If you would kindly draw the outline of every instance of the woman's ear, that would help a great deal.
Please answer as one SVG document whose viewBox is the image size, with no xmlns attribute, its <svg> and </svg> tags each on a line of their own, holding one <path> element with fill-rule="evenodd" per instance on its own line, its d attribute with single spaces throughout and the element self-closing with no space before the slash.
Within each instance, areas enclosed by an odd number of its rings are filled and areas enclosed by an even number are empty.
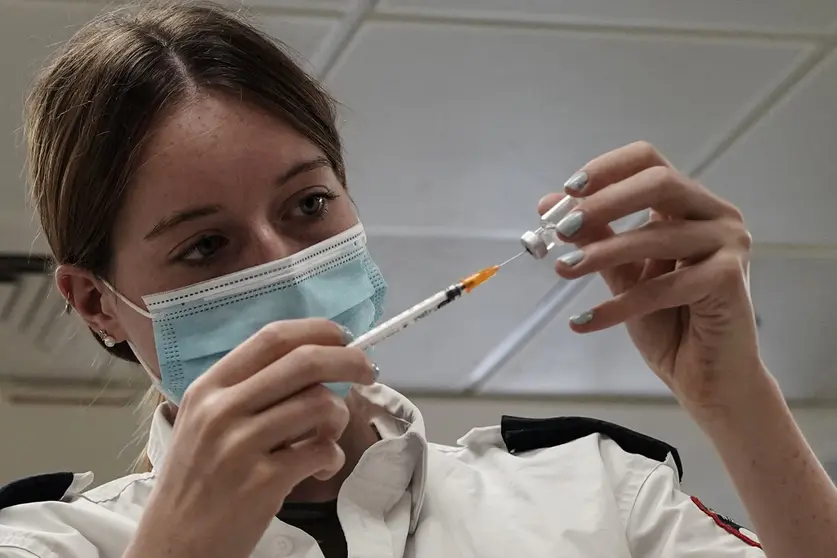
<svg viewBox="0 0 837 558">
<path fill-rule="evenodd" d="M 117 316 L 116 311 L 116 295 L 106 287 L 102 281 L 89 271 L 71 265 L 61 264 L 55 271 L 56 286 L 67 302 L 82 318 L 95 333 L 103 332 L 114 339 L 117 343 L 125 340 L 126 336 Z"/>
</svg>

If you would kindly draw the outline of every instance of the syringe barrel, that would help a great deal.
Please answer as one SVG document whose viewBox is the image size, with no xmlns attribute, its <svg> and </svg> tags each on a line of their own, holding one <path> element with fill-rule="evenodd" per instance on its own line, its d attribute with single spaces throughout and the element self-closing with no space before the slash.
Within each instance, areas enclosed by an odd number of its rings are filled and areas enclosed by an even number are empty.
<svg viewBox="0 0 837 558">
<path fill-rule="evenodd" d="M 570 196 L 566 196 L 541 216 L 541 227 L 534 231 L 527 231 L 520 237 L 521 243 L 526 251 L 531 255 L 537 259 L 541 259 L 545 257 L 554 246 L 560 243 L 555 233 L 555 227 L 561 220 L 575 209 L 579 203 L 579 199 Z"/>
<path fill-rule="evenodd" d="M 443 291 L 438 292 L 360 336 L 347 346 L 351 348 L 359 348 L 364 350 L 390 337 L 427 316 L 462 295 L 463 290 L 460 285 L 456 284 Z"/>
</svg>

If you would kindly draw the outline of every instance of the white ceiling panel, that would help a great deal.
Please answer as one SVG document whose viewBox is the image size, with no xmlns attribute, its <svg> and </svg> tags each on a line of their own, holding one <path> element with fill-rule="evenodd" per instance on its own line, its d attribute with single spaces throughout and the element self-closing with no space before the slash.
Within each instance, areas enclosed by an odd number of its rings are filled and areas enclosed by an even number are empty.
<svg viewBox="0 0 837 558">
<path fill-rule="evenodd" d="M 837 167 L 835 163 L 835 147 L 837 143 L 837 52 L 828 59 L 746 135 L 733 145 L 703 177 L 708 185 L 744 209 L 748 224 L 757 241 L 765 242 L 837 244 L 837 221 L 834 217 L 837 206 Z"/>
<path fill-rule="evenodd" d="M 372 357 L 382 369 L 382 381 L 397 388 L 442 389 L 460 385 L 466 376 L 486 352 L 505 335 L 507 328 L 523 317 L 556 280 L 550 264 L 525 257 L 516 261 L 490 281 L 469 295 L 375 348 Z M 441 240 L 434 242 L 419 238 L 411 239 L 372 236 L 369 242 L 371 253 L 383 272 L 389 286 L 385 317 L 391 317 L 459 279 L 484 267 L 503 261 L 519 251 L 519 244 L 513 241 Z"/>
<path fill-rule="evenodd" d="M 825 30 L 830 22 L 837 20 L 837 3 L 820 0 L 796 0 L 791 10 L 786 0 L 705 0 L 698 2 L 690 0 L 563 0 L 559 3 L 554 0 L 383 0 L 378 11 L 405 14 L 438 14 L 503 19 L 562 21 L 570 22 L 683 27 L 707 27 L 719 29 L 769 29 L 791 31 Z"/>
<path fill-rule="evenodd" d="M 814 48 L 806 42 L 736 38 L 717 33 L 638 33 L 629 26 L 796 32 L 837 31 L 837 2 L 799 0 L 790 11 L 782 0 L 705 1 L 671 0 L 382 0 L 379 14 L 362 26 L 330 76 L 328 85 L 342 102 L 350 188 L 370 231 L 370 248 L 389 281 L 388 317 L 467 274 L 517 253 L 517 235 L 536 224 L 535 203 L 591 157 L 638 138 L 654 142 L 680 168 L 692 169 Z M 833 56 L 746 134 L 703 176 L 707 185 L 742 207 L 758 242 L 837 243 L 831 208 L 837 207 L 833 150 L 837 127 L 837 60 Z M 478 362 L 506 336 L 556 282 L 551 257 L 540 263 L 523 257 L 475 293 L 378 347 L 374 354 L 385 382 L 402 389 L 444 390 L 460 387 Z M 831 260 L 760 259 L 754 264 L 753 293 L 764 322 L 761 335 L 765 359 L 790 397 L 837 396 L 832 332 L 837 330 L 836 264 Z M 19 132 L 22 101 L 32 76 L 53 47 L 101 10 L 106 1 L 0 2 L 0 64 L 6 76 L 0 90 L 0 251 L 46 251 L 25 201 Z M 660 395 L 668 392 L 641 360 L 622 329 L 585 336 L 570 332 L 566 318 L 605 299 L 607 292 L 599 280 L 567 308 L 487 386 L 490 392 Z M 0 374 L 64 378 L 143 378 L 139 368 L 111 362 L 76 316 L 60 317 L 58 294 L 39 290 L 42 279 L 32 277 L 24 294 L 0 283 L 0 311 L 14 295 L 22 300 L 0 324 L 0 354 L 6 355 Z M 265 29 L 296 51 L 301 59 L 313 59 L 353 0 L 228 0 L 251 10 Z M 502 18 L 535 24 L 503 26 Z M 459 16 L 477 21 L 452 23 Z M 594 33 L 587 24 L 605 26 Z"/>
<path fill-rule="evenodd" d="M 837 398 L 837 352 L 834 348 L 833 333 L 837 328 L 837 300 L 833 290 L 837 280 L 837 261 L 828 259 L 796 259 L 760 258 L 753 263 L 751 282 L 754 302 L 761 319 L 760 340 L 763 358 L 788 398 Z M 608 299 L 609 293 L 603 282 L 598 278 L 525 349 L 510 361 L 486 388 L 487 392 L 587 395 L 668 395 L 667 389 L 648 368 L 635 349 L 623 327 L 585 335 L 573 333 L 566 324 L 570 316 L 586 310 Z"/>
<path fill-rule="evenodd" d="M 570 316 L 585 311 L 608 298 L 608 291 L 602 280 L 597 278 L 574 300 L 546 327 L 532 339 L 531 343 L 507 363 L 495 377 L 485 385 L 485 392 L 532 393 L 570 395 L 614 395 L 659 395 L 667 393 L 665 387 L 649 370 L 634 348 L 624 328 L 620 327 L 605 331 L 582 335 L 572 332 L 567 324 Z M 517 324 L 508 323 L 507 333 Z"/>
<path fill-rule="evenodd" d="M 262 16 L 258 19 L 263 29 L 292 49 L 298 61 L 302 62 L 309 71 L 313 69 L 307 62 L 313 60 L 324 40 L 337 25 L 340 20 L 321 17 L 295 17 L 272 15 L 268 16 Z"/>
<path fill-rule="evenodd" d="M 26 205 L 26 190 L 23 179 L 24 153 L 21 134 L 23 102 L 32 78 L 59 43 L 67 39 L 76 29 L 99 13 L 102 5 L 61 2 L 2 5 L 3 15 L 0 19 L 0 66 L 3 70 L 4 78 L 0 93 L 0 219 L 4 224 L 4 229 L 17 228 L 18 234 L 3 234 L 0 238 L 0 250 L 29 250 L 32 243 L 34 228 L 30 222 L 31 214 Z M 337 22 L 337 18 L 269 15 L 259 19 L 266 30 L 287 44 L 304 59 L 310 59 L 317 51 L 321 42 Z"/>
<path fill-rule="evenodd" d="M 517 229 L 532 226 L 537 199 L 558 188 L 569 175 L 590 158 L 630 141 L 645 139 L 659 145 L 674 163 L 689 168 L 731 127 L 744 110 L 795 63 L 805 47 L 782 43 L 716 42 L 537 31 L 521 31 L 449 25 L 371 24 L 365 27 L 329 83 L 346 108 L 345 133 L 350 185 L 367 224 L 391 227 L 474 227 L 478 229 Z"/>
</svg>

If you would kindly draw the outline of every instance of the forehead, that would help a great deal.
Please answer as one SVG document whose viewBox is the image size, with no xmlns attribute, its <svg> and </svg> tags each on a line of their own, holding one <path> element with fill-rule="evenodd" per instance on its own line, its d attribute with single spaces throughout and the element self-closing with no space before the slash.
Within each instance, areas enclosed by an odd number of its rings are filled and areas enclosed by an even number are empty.
<svg viewBox="0 0 837 558">
<path fill-rule="evenodd" d="M 131 193 L 132 203 L 153 204 L 164 202 L 171 208 L 173 204 L 192 203 L 196 201 L 224 203 L 225 199 L 212 199 L 234 191 L 238 197 L 251 185 L 272 184 L 284 170 L 303 160 L 323 155 L 318 148 L 281 120 L 252 105 L 222 94 L 202 95 L 178 107 L 160 121 L 144 148 L 143 162 L 135 174 Z"/>
</svg>

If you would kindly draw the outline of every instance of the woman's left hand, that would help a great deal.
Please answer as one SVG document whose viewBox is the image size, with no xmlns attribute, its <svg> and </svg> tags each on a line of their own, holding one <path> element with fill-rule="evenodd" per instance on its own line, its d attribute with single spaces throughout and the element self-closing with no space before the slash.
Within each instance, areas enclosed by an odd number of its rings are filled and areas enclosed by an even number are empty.
<svg viewBox="0 0 837 558">
<path fill-rule="evenodd" d="M 615 297 L 571 319 L 571 329 L 581 333 L 601 330 L 623 323 L 646 362 L 690 412 L 703 415 L 735 403 L 753 381 L 761 381 L 768 375 L 759 357 L 754 311 L 750 299 L 748 275 L 751 239 L 738 209 L 696 182 L 682 175 L 653 146 L 639 141 L 592 160 L 565 184 L 567 194 L 585 199 L 558 226 L 561 239 L 577 245 L 578 250 L 560 258 L 556 266 L 557 273 L 564 278 L 574 278 L 600 272 Z M 616 235 L 610 225 L 614 220 L 650 208 L 651 220 L 639 228 Z M 552 194 L 540 201 L 539 210 L 542 214 L 564 196 Z"/>
</svg>

